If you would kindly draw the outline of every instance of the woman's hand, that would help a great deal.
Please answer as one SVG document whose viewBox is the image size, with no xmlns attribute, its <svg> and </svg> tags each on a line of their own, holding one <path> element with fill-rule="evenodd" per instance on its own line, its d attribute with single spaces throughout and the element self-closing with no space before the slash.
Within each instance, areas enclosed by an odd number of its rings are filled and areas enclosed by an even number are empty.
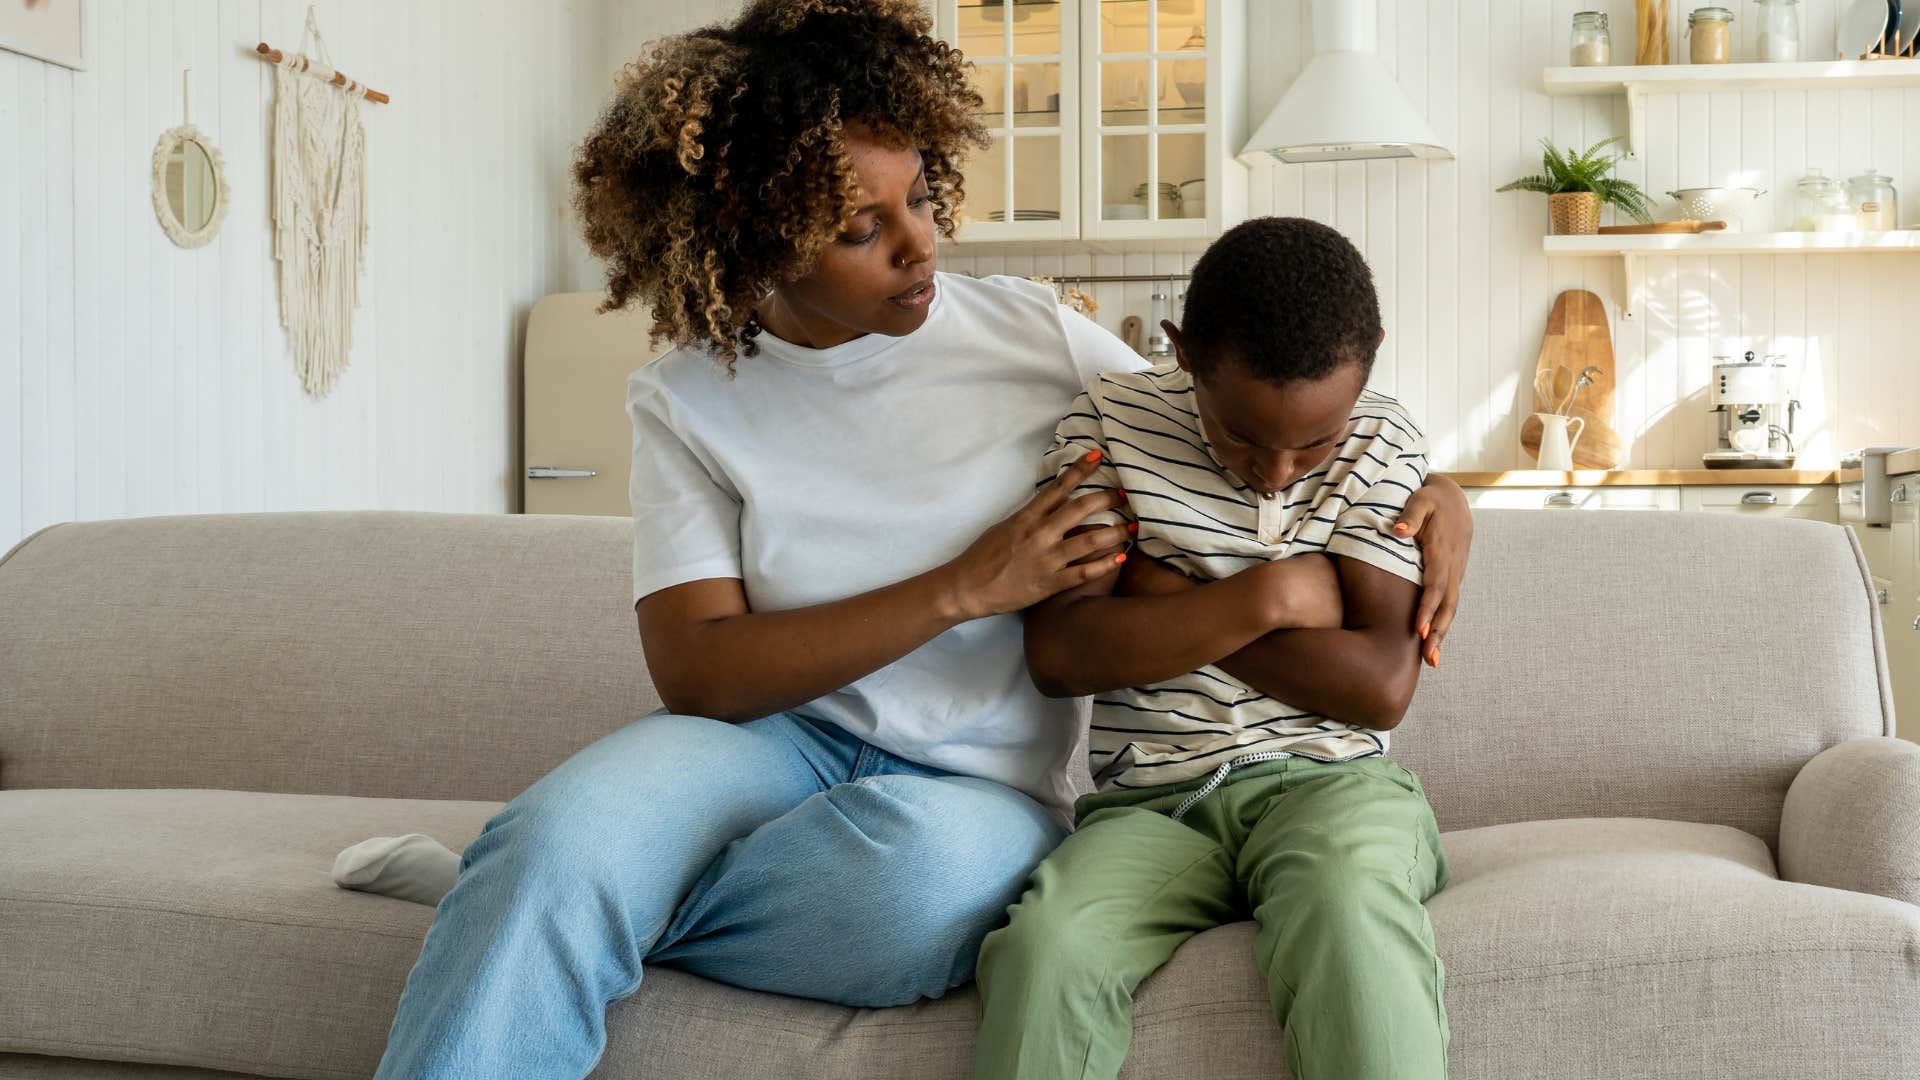
<svg viewBox="0 0 1920 1080">
<path fill-rule="evenodd" d="M 1116 572 L 1126 558 L 1124 554 L 1089 558 L 1106 550 L 1121 550 L 1130 538 L 1125 527 L 1097 527 L 1069 536 L 1088 516 L 1124 505 L 1124 492 L 1105 490 L 1070 499 L 1071 493 L 1096 470 L 1102 455 L 1097 449 L 1083 456 L 1012 516 L 983 533 L 967 550 L 944 568 L 949 578 L 948 602 L 960 619 L 974 619 L 1023 610 L 1062 591 L 1084 585 Z"/>
<path fill-rule="evenodd" d="M 1422 656 L 1427 664 L 1437 668 L 1441 645 L 1457 612 L 1459 595 L 1471 547 L 1474 527 L 1471 509 L 1461 488 L 1449 478 L 1434 476 L 1409 498 L 1393 533 L 1398 537 L 1417 540 L 1422 552 L 1424 585 L 1415 617 L 1415 627 L 1424 641 Z"/>
</svg>

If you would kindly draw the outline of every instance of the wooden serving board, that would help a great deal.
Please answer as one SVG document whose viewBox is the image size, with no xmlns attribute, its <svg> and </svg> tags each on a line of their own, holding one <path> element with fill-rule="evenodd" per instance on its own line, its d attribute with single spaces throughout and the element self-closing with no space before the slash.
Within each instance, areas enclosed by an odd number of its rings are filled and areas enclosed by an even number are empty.
<svg viewBox="0 0 1920 1080">
<path fill-rule="evenodd" d="M 1649 225 L 1632 225 L 1604 226 L 1599 228 L 1599 234 L 1606 235 L 1694 234 L 1726 229 L 1725 220 L 1702 221 L 1698 220 L 1683 220 Z"/>
<path fill-rule="evenodd" d="M 1557 296 L 1547 324 L 1534 375 L 1535 389 L 1528 393 L 1532 405 L 1522 423 L 1520 436 L 1522 448 L 1537 461 L 1543 425 L 1531 414 L 1552 411 L 1575 384 L 1579 372 L 1590 366 L 1600 369 L 1592 384 L 1581 390 L 1566 412 L 1586 421 L 1572 456 L 1575 469 L 1612 469 L 1626 458 L 1626 445 L 1611 426 L 1616 381 L 1608 318 L 1599 296 L 1584 290 L 1568 290 Z M 1546 401 L 1538 390 L 1549 385 L 1554 397 Z M 1540 371 L 1552 372 L 1550 378 L 1540 378 Z"/>
</svg>

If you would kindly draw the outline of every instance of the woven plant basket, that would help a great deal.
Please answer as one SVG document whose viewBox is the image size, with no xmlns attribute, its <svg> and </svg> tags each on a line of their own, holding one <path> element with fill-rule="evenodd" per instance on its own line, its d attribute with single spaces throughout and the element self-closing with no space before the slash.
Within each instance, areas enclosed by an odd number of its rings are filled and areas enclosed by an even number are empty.
<svg viewBox="0 0 1920 1080">
<path fill-rule="evenodd" d="M 1598 232 L 1601 208 L 1598 195 L 1592 192 L 1574 192 L 1549 195 L 1550 229 L 1552 235 L 1592 235 Z"/>
</svg>

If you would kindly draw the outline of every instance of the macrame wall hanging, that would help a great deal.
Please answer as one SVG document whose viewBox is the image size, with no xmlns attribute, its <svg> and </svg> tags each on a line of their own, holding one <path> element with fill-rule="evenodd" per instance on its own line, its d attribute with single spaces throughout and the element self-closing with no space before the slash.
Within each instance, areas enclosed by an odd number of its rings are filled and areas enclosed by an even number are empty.
<svg viewBox="0 0 1920 1080">
<path fill-rule="evenodd" d="M 347 367 L 367 234 L 365 133 L 360 114 L 363 99 L 385 103 L 390 99 L 335 70 L 310 6 L 299 52 L 284 54 L 261 42 L 257 53 L 275 66 L 275 94 L 272 133 L 272 222 L 281 318 L 293 350 L 295 366 L 307 395 L 324 398 Z M 311 38 L 316 56 L 305 54 Z"/>
</svg>

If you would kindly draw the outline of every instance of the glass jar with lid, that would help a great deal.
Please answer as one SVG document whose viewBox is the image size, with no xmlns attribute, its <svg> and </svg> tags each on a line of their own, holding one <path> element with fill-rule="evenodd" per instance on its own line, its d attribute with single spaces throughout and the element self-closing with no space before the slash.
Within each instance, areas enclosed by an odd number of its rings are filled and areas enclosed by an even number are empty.
<svg viewBox="0 0 1920 1080">
<path fill-rule="evenodd" d="M 1157 199 L 1149 199 L 1149 185 L 1145 182 L 1139 183 L 1133 191 L 1134 201 L 1144 210 L 1152 206 L 1155 211 L 1154 216 L 1161 221 L 1182 217 L 1180 186 L 1172 182 L 1163 181 L 1158 184 Z"/>
<path fill-rule="evenodd" d="M 1182 58 L 1173 61 L 1168 67 L 1172 80 L 1177 88 L 1184 103 L 1191 108 L 1204 107 L 1207 68 L 1205 57 L 1206 42 L 1204 21 L 1195 24 L 1188 37 L 1181 46 Z"/>
<path fill-rule="evenodd" d="M 1795 62 L 1801 58 L 1799 0 L 1759 0 L 1761 22 L 1758 38 L 1759 59 L 1764 62 Z"/>
<path fill-rule="evenodd" d="M 1846 185 L 1846 197 L 1855 214 L 1859 229 L 1869 231 L 1898 229 L 1897 193 L 1891 178 L 1870 168 L 1867 172 L 1849 179 Z"/>
<path fill-rule="evenodd" d="M 1611 44 L 1607 13 L 1594 11 L 1581 11 L 1573 14 L 1570 53 L 1571 66 L 1608 66 L 1611 62 Z"/>
<path fill-rule="evenodd" d="M 1690 61 L 1694 64 L 1723 64 L 1731 61 L 1733 40 L 1732 27 L 1734 16 L 1729 8 L 1717 6 L 1695 8 L 1689 15 L 1687 31 L 1690 43 Z"/>
<path fill-rule="evenodd" d="M 1856 224 L 1856 215 L 1838 181 L 1826 176 L 1820 169 L 1813 169 L 1796 183 L 1793 194 L 1793 230 L 1809 232 L 1852 232 Z"/>
</svg>

